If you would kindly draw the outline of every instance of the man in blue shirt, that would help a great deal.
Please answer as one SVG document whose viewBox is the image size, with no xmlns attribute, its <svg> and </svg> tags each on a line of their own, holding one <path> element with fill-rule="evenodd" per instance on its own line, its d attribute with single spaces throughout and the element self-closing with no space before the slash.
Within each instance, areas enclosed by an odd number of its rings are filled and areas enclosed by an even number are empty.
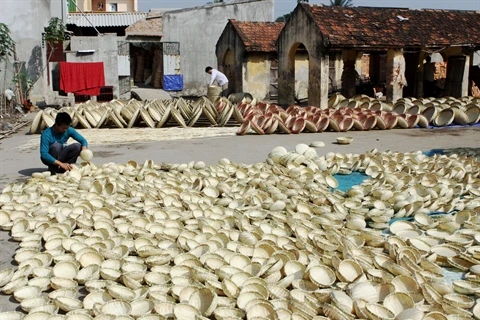
<svg viewBox="0 0 480 320">
<path fill-rule="evenodd" d="M 49 170 L 52 174 L 63 173 L 72 169 L 72 164 L 75 163 L 81 151 L 88 148 L 88 143 L 85 138 L 74 129 L 75 128 L 70 127 L 72 120 L 69 114 L 64 112 L 61 112 L 57 114 L 54 125 L 46 129 L 42 132 L 40 144 L 40 157 L 42 162 L 47 165 Z M 70 137 L 79 142 L 67 146 L 67 142 Z"/>
</svg>

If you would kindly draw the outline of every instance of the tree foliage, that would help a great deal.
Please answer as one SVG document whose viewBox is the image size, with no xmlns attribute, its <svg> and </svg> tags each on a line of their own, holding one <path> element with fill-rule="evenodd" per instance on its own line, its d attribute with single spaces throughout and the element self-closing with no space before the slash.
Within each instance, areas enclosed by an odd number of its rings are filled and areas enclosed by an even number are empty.
<svg viewBox="0 0 480 320">
<path fill-rule="evenodd" d="M 46 41 L 50 41 L 54 43 L 57 43 L 65 40 L 65 33 L 67 29 L 62 20 L 56 17 L 50 19 L 49 24 L 45 29 L 45 39 Z"/>
<path fill-rule="evenodd" d="M 351 0 L 330 0 L 330 6 L 350 7 L 353 6 L 353 1 Z"/>
<path fill-rule="evenodd" d="M 7 55 L 11 56 L 13 54 L 14 50 L 15 43 L 13 39 L 11 38 L 10 31 L 7 25 L 3 23 L 0 23 L 0 56 Z"/>
</svg>

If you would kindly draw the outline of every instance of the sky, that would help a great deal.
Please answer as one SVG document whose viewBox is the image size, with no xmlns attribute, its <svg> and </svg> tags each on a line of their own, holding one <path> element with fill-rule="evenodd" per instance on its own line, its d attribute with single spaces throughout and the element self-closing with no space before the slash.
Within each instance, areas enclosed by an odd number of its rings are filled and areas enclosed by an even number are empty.
<svg viewBox="0 0 480 320">
<path fill-rule="evenodd" d="M 353 0 L 354 6 L 371 6 L 392 7 L 396 7 L 416 9 L 426 8 L 458 10 L 475 10 L 480 11 L 480 0 L 403 0 Z M 151 8 L 185 8 L 199 6 L 203 5 L 212 0 L 138 0 L 140 11 L 147 11 Z M 297 1 L 295 0 L 274 0 L 275 8 L 275 18 L 290 12 L 295 8 Z M 314 0 L 310 0 L 309 4 L 329 4 L 329 0 L 318 1 Z"/>
</svg>

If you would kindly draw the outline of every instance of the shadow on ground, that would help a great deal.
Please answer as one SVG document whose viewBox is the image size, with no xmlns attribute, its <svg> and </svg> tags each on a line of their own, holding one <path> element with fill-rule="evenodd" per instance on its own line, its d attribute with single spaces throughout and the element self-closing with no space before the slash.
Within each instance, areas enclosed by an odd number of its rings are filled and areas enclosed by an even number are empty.
<svg viewBox="0 0 480 320">
<path fill-rule="evenodd" d="M 47 168 L 45 167 L 41 168 L 31 168 L 19 170 L 18 173 L 25 176 L 31 176 L 33 173 L 38 172 L 42 172 L 47 171 Z"/>
</svg>

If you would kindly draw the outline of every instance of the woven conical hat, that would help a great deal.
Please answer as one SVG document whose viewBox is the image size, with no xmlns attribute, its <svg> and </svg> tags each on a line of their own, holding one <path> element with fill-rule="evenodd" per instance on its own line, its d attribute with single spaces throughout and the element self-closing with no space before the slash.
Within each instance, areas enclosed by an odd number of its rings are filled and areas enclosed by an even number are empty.
<svg viewBox="0 0 480 320">
<path fill-rule="evenodd" d="M 55 119 L 47 113 L 45 112 L 42 113 L 42 118 L 45 122 L 47 126 L 48 127 L 52 127 L 54 125 L 55 121 Z"/>
<path fill-rule="evenodd" d="M 39 132 L 40 128 L 41 121 L 42 121 L 43 112 L 41 109 L 35 116 L 32 122 L 30 129 L 30 134 L 34 134 L 38 132 Z"/>
<path fill-rule="evenodd" d="M 478 105 L 472 105 L 465 110 L 465 113 L 468 118 L 468 123 L 471 124 L 475 124 L 479 122 L 480 120 L 480 106 Z"/>
<path fill-rule="evenodd" d="M 143 108 L 139 108 L 135 110 L 131 117 L 129 122 L 128 123 L 127 128 L 132 128 L 138 121 L 140 117 L 140 113 L 142 109 Z"/>
<path fill-rule="evenodd" d="M 155 123 L 150 116 L 148 112 L 148 111 L 143 108 L 140 108 L 140 116 L 147 125 L 151 128 L 155 128 Z"/>
<path fill-rule="evenodd" d="M 449 109 L 445 109 L 440 111 L 433 121 L 433 123 L 437 126 L 446 126 L 450 125 L 453 121 L 455 117 L 455 115 L 454 111 L 450 108 Z"/>
<path fill-rule="evenodd" d="M 95 128 L 97 126 L 97 122 L 98 122 L 96 118 L 93 110 L 90 110 L 86 109 L 84 113 L 84 117 L 88 122 L 92 128 Z"/>
<path fill-rule="evenodd" d="M 75 116 L 78 120 L 78 121 L 82 126 L 83 127 L 87 129 L 91 129 L 92 128 L 90 124 L 85 118 L 84 116 L 79 114 L 80 113 L 76 113 Z"/>
</svg>

